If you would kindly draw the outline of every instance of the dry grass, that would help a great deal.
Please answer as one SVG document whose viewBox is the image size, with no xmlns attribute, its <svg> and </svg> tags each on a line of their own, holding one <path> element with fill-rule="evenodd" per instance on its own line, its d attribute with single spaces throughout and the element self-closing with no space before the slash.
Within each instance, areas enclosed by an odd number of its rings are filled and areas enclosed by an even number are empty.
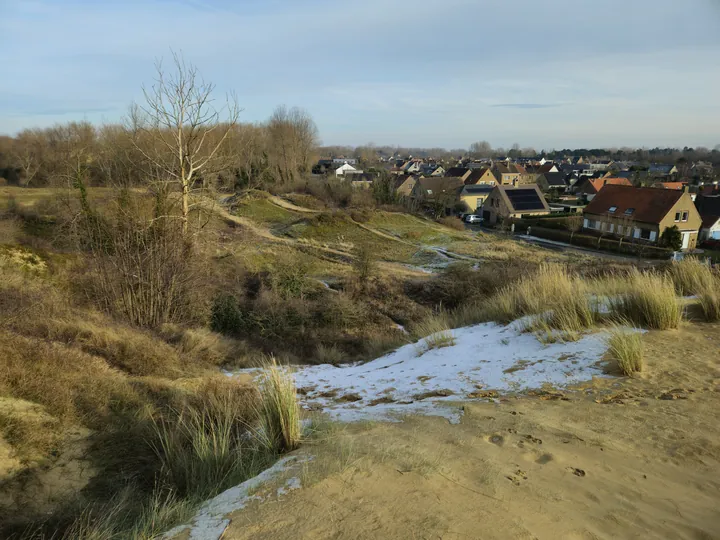
<svg viewBox="0 0 720 540">
<path fill-rule="evenodd" d="M 643 273 L 636 271 L 630 275 L 630 289 L 625 293 L 611 300 L 611 306 L 614 313 L 621 318 L 641 327 L 662 330 L 678 328 L 682 318 L 682 307 L 676 294 L 674 282 L 667 276 L 653 272 Z"/>
<path fill-rule="evenodd" d="M 320 343 L 317 347 L 315 357 L 314 359 L 316 364 L 331 364 L 336 365 L 342 363 L 345 357 L 345 355 L 341 349 L 335 345 L 327 345 Z"/>
<path fill-rule="evenodd" d="M 673 261 L 668 271 L 668 273 L 675 285 L 677 292 L 682 295 L 694 295 L 699 294 L 708 288 L 711 288 L 715 277 L 710 267 L 706 264 L 693 257 L 687 257 L 678 262 Z"/>
<path fill-rule="evenodd" d="M 607 341 L 610 355 L 617 363 L 619 368 L 624 375 L 631 376 L 644 370 L 642 334 L 638 331 L 619 324 L 612 327 Z"/>
<path fill-rule="evenodd" d="M 260 380 L 260 387 L 262 396 L 258 408 L 258 415 L 260 419 L 260 430 L 257 435 L 264 441 L 265 446 L 280 453 L 294 450 L 299 446 L 302 434 L 300 419 L 300 408 L 297 401 L 294 377 L 285 369 L 280 367 L 272 357 L 263 368 L 263 373 Z"/>
<path fill-rule="evenodd" d="M 720 278 L 715 278 L 713 283 L 706 289 L 698 293 L 698 300 L 705 320 L 709 322 L 715 322 L 720 321 Z"/>
<path fill-rule="evenodd" d="M 416 347 L 418 356 L 420 356 L 429 350 L 441 348 L 455 345 L 455 338 L 451 330 L 451 318 L 447 313 L 443 312 L 426 318 L 412 326 L 413 335 L 420 339 Z"/>
</svg>

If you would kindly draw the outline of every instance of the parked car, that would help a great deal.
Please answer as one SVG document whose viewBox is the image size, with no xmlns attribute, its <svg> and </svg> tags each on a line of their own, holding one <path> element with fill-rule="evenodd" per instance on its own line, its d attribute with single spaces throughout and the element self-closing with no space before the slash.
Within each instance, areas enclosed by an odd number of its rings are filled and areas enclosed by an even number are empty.
<svg viewBox="0 0 720 540">
<path fill-rule="evenodd" d="M 480 223 L 484 220 L 483 219 L 480 215 L 470 214 L 465 217 L 465 221 L 468 223 Z"/>
</svg>

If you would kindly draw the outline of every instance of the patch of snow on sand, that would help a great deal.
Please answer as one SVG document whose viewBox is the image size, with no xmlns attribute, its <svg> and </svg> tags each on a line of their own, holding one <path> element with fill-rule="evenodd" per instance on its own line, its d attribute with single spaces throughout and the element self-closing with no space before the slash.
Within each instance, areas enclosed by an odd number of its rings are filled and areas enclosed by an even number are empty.
<svg viewBox="0 0 720 540">
<path fill-rule="evenodd" d="M 258 475 L 236 486 L 229 489 L 203 504 L 194 517 L 189 525 L 179 526 L 164 534 L 163 538 L 170 539 L 189 529 L 190 533 L 189 540 L 217 540 L 221 538 L 230 522 L 228 515 L 235 511 L 242 509 L 253 500 L 263 500 L 258 495 L 249 495 L 250 491 L 274 478 L 292 466 L 312 459 L 305 456 L 290 456 L 282 459 Z M 285 485 L 277 490 L 278 497 L 301 487 L 299 478 L 292 477 L 288 480 Z"/>
<path fill-rule="evenodd" d="M 445 402 L 473 398 L 472 393 L 482 389 L 504 391 L 517 391 L 541 387 L 546 384 L 561 387 L 603 375 L 603 371 L 596 365 L 607 349 L 603 333 L 586 335 L 576 342 L 542 345 L 532 333 L 522 333 L 523 324 L 516 323 L 505 326 L 489 323 L 453 330 L 455 345 L 418 354 L 424 342 L 406 345 L 391 353 L 368 363 L 341 366 L 323 365 L 299 368 L 295 375 L 297 387 L 303 391 L 302 402 L 307 408 L 324 410 L 337 420 L 348 421 L 383 418 L 387 419 L 406 414 L 429 414 L 445 416 L 456 422 L 461 410 Z M 438 391 L 447 395 L 429 395 Z"/>
</svg>

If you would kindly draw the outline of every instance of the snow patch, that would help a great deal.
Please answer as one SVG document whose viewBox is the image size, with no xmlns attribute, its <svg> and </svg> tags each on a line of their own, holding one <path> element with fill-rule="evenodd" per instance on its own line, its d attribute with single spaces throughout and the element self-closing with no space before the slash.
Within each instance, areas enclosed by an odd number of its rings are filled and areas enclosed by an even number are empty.
<svg viewBox="0 0 720 540">
<path fill-rule="evenodd" d="M 229 489 L 203 504 L 189 524 L 177 527 L 166 533 L 162 538 L 171 539 L 185 531 L 190 529 L 190 540 L 220 540 L 230 522 L 228 515 L 235 511 L 245 508 L 250 501 L 264 499 L 256 495 L 250 495 L 249 492 L 279 475 L 293 466 L 309 461 L 312 457 L 304 456 L 290 456 L 282 459 L 258 475 L 236 486 Z M 277 495 L 283 495 L 301 487 L 300 479 L 293 477 L 286 482 L 284 486 L 277 490 Z"/>
<path fill-rule="evenodd" d="M 522 332 L 529 321 L 519 320 L 506 326 L 489 323 L 453 330 L 455 345 L 436 349 L 430 349 L 418 356 L 418 349 L 426 349 L 426 340 L 404 346 L 389 354 L 368 363 L 337 366 L 327 365 L 301 367 L 295 372 L 296 385 L 301 391 L 301 404 L 310 410 L 323 410 L 336 420 L 353 421 L 373 419 L 396 420 L 403 415 L 414 414 L 438 415 L 457 422 L 462 412 L 458 401 L 484 398 L 478 391 L 491 390 L 506 392 L 540 388 L 545 385 L 561 387 L 589 380 L 596 376 L 604 376 L 603 370 L 597 365 L 606 351 L 606 332 L 588 333 L 575 342 L 540 343 L 533 334 Z"/>
</svg>

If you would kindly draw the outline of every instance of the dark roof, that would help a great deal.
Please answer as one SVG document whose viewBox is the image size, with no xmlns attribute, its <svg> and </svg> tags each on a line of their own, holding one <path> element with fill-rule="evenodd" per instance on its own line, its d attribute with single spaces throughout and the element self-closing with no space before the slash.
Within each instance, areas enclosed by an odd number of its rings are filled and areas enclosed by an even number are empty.
<svg viewBox="0 0 720 540">
<path fill-rule="evenodd" d="M 462 177 L 470 171 L 470 169 L 462 167 L 452 167 L 448 169 L 447 169 L 445 173 L 446 178 L 447 177 Z"/>
<path fill-rule="evenodd" d="M 411 175 L 397 175 L 397 176 L 394 181 L 394 188 L 396 189 L 403 185 L 408 179 L 413 178 Z"/>
<path fill-rule="evenodd" d="M 557 173 L 545 173 L 543 174 L 549 186 L 566 187 L 567 183 L 565 179 L 565 175 L 559 172 Z"/>
<path fill-rule="evenodd" d="M 720 217 L 720 195 L 711 196 L 698 194 L 695 201 L 695 205 L 703 220 L 703 227 L 711 227 Z"/>
<path fill-rule="evenodd" d="M 464 187 L 463 192 L 467 194 L 479 194 L 488 193 L 493 192 L 494 186 L 488 185 L 467 185 L 467 183 Z"/>
<path fill-rule="evenodd" d="M 538 186 L 534 184 L 514 187 L 510 186 L 496 186 L 500 194 L 504 195 L 513 212 L 549 211 L 549 207 Z"/>
<path fill-rule="evenodd" d="M 445 192 L 453 191 L 464 185 L 462 178 L 454 177 L 449 177 L 424 177 L 419 179 L 418 182 L 419 186 L 426 191 L 430 190 L 433 196 Z"/>
<path fill-rule="evenodd" d="M 465 184 L 476 184 L 484 174 L 488 171 L 489 167 L 483 167 L 485 168 L 472 169 L 470 174 L 465 180 Z"/>
<path fill-rule="evenodd" d="M 552 162 L 548 162 L 543 165 L 540 166 L 537 170 L 538 173 L 543 174 L 551 172 L 549 171 L 556 165 Z"/>
<path fill-rule="evenodd" d="M 626 215 L 636 221 L 655 224 L 660 222 L 683 195 L 684 191 L 655 188 L 642 188 L 620 185 L 605 185 L 592 200 L 585 209 L 585 213 L 602 215 L 607 214 L 611 206 L 617 209 L 611 214 L 622 218 Z M 627 209 L 632 209 L 632 213 L 626 214 Z"/>
</svg>

